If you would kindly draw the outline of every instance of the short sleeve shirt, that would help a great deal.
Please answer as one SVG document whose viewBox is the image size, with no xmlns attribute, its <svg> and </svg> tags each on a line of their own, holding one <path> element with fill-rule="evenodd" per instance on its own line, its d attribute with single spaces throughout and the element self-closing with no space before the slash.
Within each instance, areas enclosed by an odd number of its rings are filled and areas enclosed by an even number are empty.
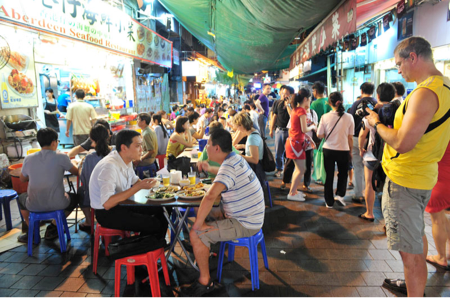
<svg viewBox="0 0 450 299">
<path fill-rule="evenodd" d="M 269 102 L 268 98 L 265 95 L 261 95 L 259 98 L 261 104 L 261 108 L 262 107 L 264 111 L 264 114 L 267 118 L 269 114 Z"/>
<path fill-rule="evenodd" d="M 147 126 L 142 132 L 143 140 L 143 151 L 146 152 L 150 151 L 154 151 L 154 153 L 148 159 L 144 160 L 142 165 L 140 163 L 140 166 L 148 165 L 152 163 L 154 163 L 156 155 L 157 155 L 158 147 L 157 138 L 156 134 L 151 128 Z"/>
<path fill-rule="evenodd" d="M 104 209 L 104 204 L 108 201 L 111 196 L 129 189 L 139 180 L 134 171 L 132 162 L 126 165 L 120 155 L 117 151 L 113 151 L 102 159 L 95 167 L 91 175 L 89 185 L 89 191 L 91 203 L 91 207 L 95 209 Z"/>
<path fill-rule="evenodd" d="M 92 126 L 91 120 L 92 120 L 98 117 L 94 109 L 90 104 L 86 103 L 82 100 L 78 100 L 70 105 L 69 105 L 67 114 L 65 119 L 71 120 L 73 124 L 73 135 L 88 135 Z"/>
<path fill-rule="evenodd" d="M 26 207 L 29 211 L 38 212 L 60 210 L 64 209 L 69 205 L 69 201 L 65 196 L 64 185 L 63 181 L 64 177 L 64 172 L 70 170 L 73 166 L 69 158 L 66 154 L 60 153 L 50 150 L 42 150 L 38 152 L 25 157 L 22 168 L 22 175 L 29 178 L 28 189 L 27 188 L 28 197 L 26 201 Z"/>
<path fill-rule="evenodd" d="M 324 114 L 320 123 L 317 134 L 320 135 L 325 135 L 325 139 L 331 131 L 331 133 L 328 138 L 325 142 L 323 148 L 327 149 L 343 151 L 349 151 L 348 136 L 353 135 L 354 129 L 354 121 L 352 116 L 348 113 L 344 113 L 342 118 L 333 130 L 333 128 L 338 120 L 339 120 L 339 116 L 338 112 L 329 112 L 331 113 Z"/>
<path fill-rule="evenodd" d="M 250 134 L 247 138 L 247 140 L 245 146 L 245 152 L 247 156 L 250 154 L 250 146 L 258 146 L 259 154 L 259 160 L 262 160 L 263 156 L 264 147 L 262 138 L 261 137 L 255 130 L 254 132 Z"/>
<path fill-rule="evenodd" d="M 246 229 L 260 229 L 264 222 L 265 207 L 263 190 L 257 176 L 243 157 L 232 152 L 226 158 L 220 166 L 218 173 L 213 183 L 220 183 L 224 185 L 226 189 L 222 193 L 222 205 L 224 212 L 226 218 L 232 218 L 238 220 Z"/>
</svg>

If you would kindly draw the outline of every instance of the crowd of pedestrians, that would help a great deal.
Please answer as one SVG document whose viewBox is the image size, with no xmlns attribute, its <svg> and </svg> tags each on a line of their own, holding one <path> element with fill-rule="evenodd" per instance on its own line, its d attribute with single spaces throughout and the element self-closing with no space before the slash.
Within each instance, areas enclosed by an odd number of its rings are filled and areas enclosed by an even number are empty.
<svg viewBox="0 0 450 299">
<path fill-rule="evenodd" d="M 341 92 L 328 93 L 323 82 L 315 82 L 311 88 L 302 86 L 297 93 L 291 86 L 281 86 L 279 96 L 271 93 L 271 85 L 264 84 L 261 94 L 249 95 L 243 99 L 212 98 L 210 107 L 174 106 L 170 114 L 162 110 L 153 114 L 140 113 L 137 120 L 143 134 L 126 129 L 114 136 L 107 123 L 98 122 L 89 130 L 77 131 L 77 146 L 66 155 L 56 153 L 58 135 L 52 128 L 41 129 L 38 134 L 38 140 L 43 150 L 26 158 L 23 164 L 21 180 L 30 182 L 28 196 L 20 197 L 21 212 L 26 218 L 28 209 L 47 210 L 57 207 L 42 204 L 42 198 L 55 195 L 65 199 L 63 208 L 69 213 L 75 206 L 75 200 L 65 195 L 61 185 L 51 185 L 36 179 L 39 175 L 37 169 L 44 165 L 55 181 L 67 170 L 73 173 L 80 171 L 83 186 L 79 203 L 87 217 L 82 230 L 90 231 L 89 208 L 94 208 L 98 223 L 107 227 L 154 235 L 158 239 L 163 239 L 168 226 L 160 208 L 139 209 L 118 205 L 141 189 L 149 189 L 157 183 L 154 179 L 138 178 L 133 168 L 155 165 L 156 155 L 165 155 L 169 159 L 176 158 L 188 147 L 192 147 L 199 139 L 210 138 L 199 159 L 198 168 L 213 179 L 213 186 L 202 201 L 190 237 L 201 276 L 186 292 L 191 295 L 200 296 L 210 291 L 213 285 L 209 272 L 208 260 L 210 244 L 256 234 L 264 222 L 264 199 L 267 204 L 266 171 L 262 162 L 266 153 L 265 139 L 274 137 L 275 149 L 275 163 L 274 176 L 282 179 L 281 190 L 291 185 L 285 199 L 300 202 L 307 200 L 312 181 L 324 186 L 324 205 L 331 209 L 335 205 L 344 206 L 347 189 L 353 187 L 353 202 L 366 203 L 366 212 L 358 216 L 363 220 L 374 222 L 374 204 L 377 192 L 382 191 L 382 208 L 389 250 L 399 250 L 404 266 L 405 280 L 390 278 L 385 280 L 385 286 L 406 292 L 411 296 L 423 296 L 427 277 L 426 262 L 448 270 L 446 245 L 450 237 L 450 223 L 444 211 L 450 207 L 445 186 L 450 176 L 450 156 L 448 146 L 450 135 L 450 81 L 437 70 L 434 64 L 430 45 L 424 38 L 412 37 L 401 42 L 395 49 L 395 62 L 399 72 L 407 82 L 417 82 L 417 87 L 407 95 L 401 82 L 374 84 L 365 81 L 360 87 L 361 94 L 346 113 Z M 427 256 L 427 243 L 424 231 L 424 211 L 431 213 L 437 255 Z M 69 157 L 90 149 L 94 149 L 85 159 L 82 168 L 71 164 Z M 215 213 L 214 221 L 207 223 L 214 199 L 222 195 L 221 213 Z M 85 123 L 89 124 L 94 115 L 87 113 Z M 337 188 L 333 189 L 337 165 Z M 40 192 L 30 192 L 38 183 Z M 353 176 L 349 183 L 348 174 L 352 168 Z M 74 125 L 81 120 L 73 116 Z M 60 161 L 46 164 L 41 161 Z M 20 241 L 26 242 L 26 237 L 21 236 Z M 319 172 L 326 174 L 318 177 Z"/>
</svg>

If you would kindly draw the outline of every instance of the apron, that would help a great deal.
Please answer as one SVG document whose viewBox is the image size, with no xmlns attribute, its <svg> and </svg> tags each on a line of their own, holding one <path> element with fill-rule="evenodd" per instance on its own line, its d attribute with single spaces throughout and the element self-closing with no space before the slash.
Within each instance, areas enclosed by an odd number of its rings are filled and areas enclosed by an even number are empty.
<svg viewBox="0 0 450 299">
<path fill-rule="evenodd" d="M 51 128 L 58 132 L 60 131 L 58 119 L 56 114 L 48 114 L 44 113 L 45 118 L 46 126 Z M 57 106 L 56 101 L 55 99 L 55 103 L 51 103 L 46 100 L 44 108 L 44 110 L 48 110 L 51 112 L 53 112 L 57 110 Z"/>
</svg>

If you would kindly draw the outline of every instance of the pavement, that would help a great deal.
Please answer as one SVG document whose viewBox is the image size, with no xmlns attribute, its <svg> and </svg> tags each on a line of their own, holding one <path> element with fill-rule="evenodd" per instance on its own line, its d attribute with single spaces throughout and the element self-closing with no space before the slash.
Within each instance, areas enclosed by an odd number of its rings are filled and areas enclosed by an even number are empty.
<svg viewBox="0 0 450 299">
<path fill-rule="evenodd" d="M 260 248 L 259 260 L 260 289 L 252 292 L 248 252 L 246 248 L 237 247 L 234 261 L 228 262 L 226 256 L 223 268 L 222 280 L 208 296 L 277 297 L 303 296 L 326 297 L 387 297 L 404 295 L 381 288 L 384 278 L 404 278 L 403 265 L 398 252 L 387 249 L 386 237 L 383 228 L 384 222 L 380 209 L 380 200 L 375 201 L 375 222 L 371 223 L 356 217 L 365 211 L 365 205 L 352 203 L 351 198 L 353 191 L 349 189 L 345 198 L 346 206 L 327 209 L 324 204 L 323 186 L 312 184 L 312 193 L 308 194 L 305 202 L 286 201 L 287 192 L 279 189 L 281 180 L 268 175 L 274 207 L 266 209 L 265 221 L 263 229 L 270 269 L 265 269 Z M 68 297 L 108 297 L 114 295 L 114 262 L 104 255 L 103 245 L 99 255 L 98 275 L 93 274 L 90 262 L 91 256 L 89 235 L 81 231 L 75 234 L 73 225 L 70 229 L 72 239 L 66 253 L 61 253 L 58 239 L 51 241 L 42 240 L 41 245 L 34 246 L 33 257 L 28 257 L 27 248 L 23 245 L 0 254 L 0 297 L 31 297 L 35 296 Z M 188 265 L 179 246 L 168 262 L 171 287 L 165 286 L 160 272 L 161 296 L 180 296 L 180 286 L 188 285 L 198 277 L 197 271 Z M 450 297 L 450 274 L 427 263 L 428 273 L 426 292 L 427 297 Z M 136 266 L 136 284 L 126 285 L 126 270 L 122 266 L 121 277 L 121 296 L 152 296 L 149 284 L 140 281 L 147 276 L 145 268 Z M 425 220 L 430 255 L 436 253 L 431 231 L 431 217 L 426 213 Z M 13 225 L 19 225 L 20 220 L 16 204 L 11 203 Z M 212 277 L 216 277 L 217 257 L 211 255 L 210 266 Z M 0 220 L 0 235 L 6 231 L 5 221 Z M 218 254 L 218 243 L 211 250 Z M 268 144 L 273 149 L 273 140 L 269 139 Z"/>
</svg>

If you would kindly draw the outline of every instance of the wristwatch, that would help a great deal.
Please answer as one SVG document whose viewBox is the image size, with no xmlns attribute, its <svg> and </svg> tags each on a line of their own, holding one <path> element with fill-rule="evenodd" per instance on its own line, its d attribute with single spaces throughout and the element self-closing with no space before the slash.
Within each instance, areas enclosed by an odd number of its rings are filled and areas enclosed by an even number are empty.
<svg viewBox="0 0 450 299">
<path fill-rule="evenodd" d="M 383 123 L 380 121 L 376 123 L 375 123 L 374 127 L 375 131 L 377 131 L 377 127 L 380 123 L 381 124 Z"/>
</svg>

